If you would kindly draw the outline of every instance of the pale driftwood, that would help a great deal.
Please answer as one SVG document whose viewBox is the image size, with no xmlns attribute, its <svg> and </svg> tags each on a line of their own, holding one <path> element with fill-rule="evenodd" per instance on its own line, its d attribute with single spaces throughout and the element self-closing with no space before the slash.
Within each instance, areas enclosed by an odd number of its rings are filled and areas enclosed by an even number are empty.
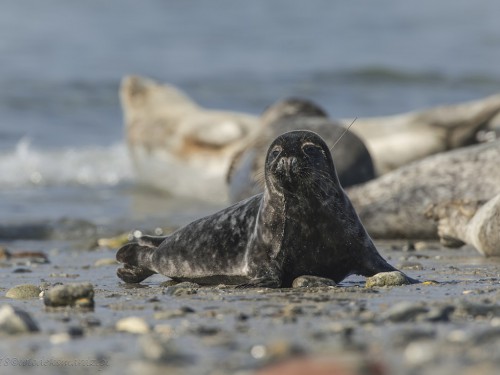
<svg viewBox="0 0 500 375">
<path fill-rule="evenodd" d="M 233 112 L 207 110 L 199 106 L 177 89 L 168 85 L 160 85 L 150 80 L 133 76 L 123 78 L 120 93 L 121 101 L 125 117 L 126 136 L 131 157 L 139 182 L 167 191 L 175 195 L 195 197 L 206 201 L 222 201 L 227 200 L 225 177 L 233 155 L 242 149 L 255 137 L 259 130 L 259 124 L 255 117 Z"/>
<path fill-rule="evenodd" d="M 436 223 L 426 218 L 424 212 L 429 205 L 453 200 L 488 200 L 500 192 L 500 140 L 489 143 L 471 146 L 431 156 L 388 173 L 368 183 L 350 188 L 347 192 L 368 232 L 375 238 L 437 238 L 437 227 Z"/>
<path fill-rule="evenodd" d="M 465 200 L 451 201 L 433 205 L 426 211 L 426 216 L 437 221 L 438 225 L 438 233 L 441 241 L 445 246 L 456 247 L 463 245 L 465 243 L 473 246 L 482 254 L 486 256 L 500 256 L 500 194 L 487 201 L 477 201 Z"/>
</svg>

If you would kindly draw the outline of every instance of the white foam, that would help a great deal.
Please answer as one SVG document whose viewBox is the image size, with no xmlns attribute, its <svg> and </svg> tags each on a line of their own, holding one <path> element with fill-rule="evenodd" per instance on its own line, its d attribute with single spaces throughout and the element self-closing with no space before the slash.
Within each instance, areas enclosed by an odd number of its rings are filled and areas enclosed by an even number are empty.
<svg viewBox="0 0 500 375">
<path fill-rule="evenodd" d="M 35 186 L 61 186 L 74 185 L 97 186 L 113 186 L 133 179 L 133 172 L 125 144 L 121 143 L 105 147 L 94 146 L 82 148 L 70 148 L 55 150 L 38 150 L 33 148 L 29 139 L 23 138 L 17 144 L 15 150 L 0 155 L 0 189 L 4 189 Z"/>
</svg>

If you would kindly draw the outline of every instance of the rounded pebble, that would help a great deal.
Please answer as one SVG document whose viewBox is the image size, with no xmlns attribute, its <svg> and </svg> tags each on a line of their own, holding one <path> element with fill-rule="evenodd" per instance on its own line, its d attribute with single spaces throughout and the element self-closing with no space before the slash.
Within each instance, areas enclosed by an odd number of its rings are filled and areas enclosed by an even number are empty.
<svg viewBox="0 0 500 375">
<path fill-rule="evenodd" d="M 19 299 L 25 299 L 38 298 L 41 292 L 40 287 L 30 284 L 21 284 L 23 285 L 18 285 L 8 290 L 6 294 L 6 298 Z"/>
<path fill-rule="evenodd" d="M 137 317 L 132 316 L 132 317 L 123 318 L 117 322 L 115 327 L 117 331 L 127 332 L 137 334 L 144 334 L 149 332 L 150 328 L 148 324 L 143 318 Z"/>
<path fill-rule="evenodd" d="M 396 271 L 390 272 L 382 272 L 375 275 L 366 279 L 366 287 L 369 288 L 373 287 L 394 286 L 398 286 L 405 285 L 409 284 L 409 282 L 405 275 L 400 272 Z"/>
</svg>

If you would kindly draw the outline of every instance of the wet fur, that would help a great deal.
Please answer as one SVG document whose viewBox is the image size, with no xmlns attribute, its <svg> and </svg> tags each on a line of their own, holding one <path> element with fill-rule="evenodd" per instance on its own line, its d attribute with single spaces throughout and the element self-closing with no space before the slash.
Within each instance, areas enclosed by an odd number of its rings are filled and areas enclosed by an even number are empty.
<svg viewBox="0 0 500 375">
<path fill-rule="evenodd" d="M 127 244 L 117 252 L 117 260 L 126 266 L 118 270 L 118 276 L 127 282 L 139 282 L 156 272 L 177 280 L 191 280 L 201 283 L 215 284 L 220 282 L 245 286 L 288 287 L 296 277 L 303 275 L 314 275 L 329 278 L 339 282 L 351 274 L 370 276 L 380 272 L 396 270 L 380 256 L 339 183 L 330 151 L 325 143 L 317 134 L 307 131 L 293 131 L 280 136 L 271 144 L 265 160 L 265 192 L 249 198 L 212 215 L 196 220 L 165 238 L 147 237 L 135 243 Z"/>
</svg>

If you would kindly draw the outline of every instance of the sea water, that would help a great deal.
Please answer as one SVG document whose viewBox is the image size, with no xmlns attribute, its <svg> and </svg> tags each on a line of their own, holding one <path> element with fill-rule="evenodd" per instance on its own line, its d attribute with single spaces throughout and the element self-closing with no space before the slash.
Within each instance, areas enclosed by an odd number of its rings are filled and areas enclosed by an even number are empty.
<svg viewBox="0 0 500 375">
<path fill-rule="evenodd" d="M 139 74 L 176 85 L 203 106 L 258 114 L 276 100 L 290 96 L 305 97 L 317 102 L 334 118 L 388 115 L 430 106 L 476 99 L 500 91 L 500 2 L 481 0 L 472 1 L 456 0 L 405 2 L 394 0 L 344 2 L 325 0 L 261 0 L 245 1 L 223 0 L 206 1 L 120 0 L 70 2 L 65 0 L 4 0 L 0 7 L 0 226 L 65 218 L 83 219 L 98 223 L 156 218 L 158 226 L 183 223 L 217 208 L 190 200 L 180 200 L 143 188 L 136 182 L 124 141 L 122 116 L 118 96 L 120 80 L 126 74 Z"/>
</svg>

